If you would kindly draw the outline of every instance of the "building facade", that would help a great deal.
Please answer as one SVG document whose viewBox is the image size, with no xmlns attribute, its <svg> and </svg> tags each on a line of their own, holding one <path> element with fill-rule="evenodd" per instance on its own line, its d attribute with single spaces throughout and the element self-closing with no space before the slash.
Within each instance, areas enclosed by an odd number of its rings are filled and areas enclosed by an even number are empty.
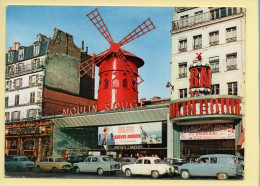
<svg viewBox="0 0 260 186">
<path fill-rule="evenodd" d="M 5 114 L 6 138 L 6 154 L 19 155 L 27 155 L 33 158 L 41 159 L 52 154 L 52 147 L 44 146 L 44 142 L 52 145 L 53 135 L 53 124 L 48 120 L 40 119 L 44 116 L 53 115 L 59 115 L 63 113 L 63 108 L 66 107 L 85 105 L 95 105 L 94 94 L 94 70 L 89 72 L 85 77 L 81 78 L 75 70 L 74 67 L 83 61 L 92 57 L 84 51 L 84 46 L 78 48 L 74 43 L 73 38 L 70 34 L 55 28 L 52 37 L 48 39 L 45 35 L 39 34 L 36 36 L 36 40 L 31 46 L 20 46 L 20 42 L 15 42 L 13 46 L 9 48 L 6 58 Z M 29 147 L 25 142 L 30 143 Z M 46 129 L 47 132 L 42 132 Z"/>
<path fill-rule="evenodd" d="M 244 117 L 245 113 L 244 109 L 245 99 L 245 22 L 245 9 L 237 7 L 216 7 L 212 8 L 204 7 L 178 7 L 175 10 L 171 33 L 172 37 L 172 67 L 171 84 L 175 87 L 171 95 L 172 105 L 177 102 L 188 101 L 208 100 L 204 105 L 203 112 L 194 114 L 186 115 L 182 113 L 177 117 L 173 113 L 174 111 L 170 109 L 171 120 L 171 124 L 173 128 L 172 135 L 173 141 L 173 154 L 168 155 L 187 156 L 200 155 L 208 153 L 222 153 L 239 154 L 237 144 L 244 126 Z M 211 89 L 209 94 L 205 97 L 200 96 L 195 98 L 191 91 L 190 86 L 192 80 L 191 73 L 188 71 L 199 53 L 202 57 L 202 65 L 208 64 L 211 68 Z M 189 136 L 191 140 L 184 139 L 185 134 L 187 137 L 189 132 L 199 136 L 198 132 L 215 132 L 220 128 L 230 128 L 230 130 L 235 130 L 235 137 L 225 137 L 221 140 L 219 136 L 209 135 L 207 138 L 205 133 L 201 135 L 201 139 Z M 227 100 L 223 105 L 224 110 L 222 114 L 220 110 L 220 104 L 215 105 L 216 101 L 220 103 L 223 98 L 234 100 L 240 100 L 238 104 L 241 109 L 241 113 L 227 112 L 231 106 Z M 215 98 L 212 113 L 205 110 L 210 109 L 210 100 Z M 184 107 L 182 103 L 179 107 Z"/>
</svg>

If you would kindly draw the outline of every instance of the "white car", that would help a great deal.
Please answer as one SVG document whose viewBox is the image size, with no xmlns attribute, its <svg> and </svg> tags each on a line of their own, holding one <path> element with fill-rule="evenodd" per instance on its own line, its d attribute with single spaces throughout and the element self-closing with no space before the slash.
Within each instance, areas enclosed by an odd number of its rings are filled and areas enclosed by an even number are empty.
<svg viewBox="0 0 260 186">
<path fill-rule="evenodd" d="M 121 170 L 120 165 L 120 163 L 113 161 L 113 159 L 111 157 L 107 156 L 91 156 L 87 158 L 86 158 L 84 162 L 74 163 L 73 165 L 73 169 L 75 173 L 86 172 L 96 172 L 99 174 L 97 175 L 101 175 L 105 172 L 114 173 L 117 171 Z"/>
<path fill-rule="evenodd" d="M 164 163 L 163 162 L 160 158 L 156 157 L 141 157 L 143 158 L 139 158 L 134 164 L 125 165 L 122 167 L 122 171 L 124 172 L 126 176 L 130 177 L 132 175 L 150 175 L 154 178 L 158 178 L 159 176 L 167 174 L 170 175 L 174 174 L 174 167 L 171 166 Z"/>
</svg>

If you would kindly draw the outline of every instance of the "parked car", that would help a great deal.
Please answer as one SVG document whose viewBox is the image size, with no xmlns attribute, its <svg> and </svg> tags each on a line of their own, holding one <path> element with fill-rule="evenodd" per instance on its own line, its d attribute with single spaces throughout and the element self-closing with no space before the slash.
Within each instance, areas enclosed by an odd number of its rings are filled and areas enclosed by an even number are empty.
<svg viewBox="0 0 260 186">
<path fill-rule="evenodd" d="M 12 158 L 6 161 L 8 162 L 5 162 L 5 170 L 18 170 L 18 171 L 26 169 L 32 170 L 35 164 L 33 163 L 35 162 L 29 161 L 29 159 L 25 156 L 12 156 L 14 157 L 10 157 Z"/>
<path fill-rule="evenodd" d="M 99 176 L 100 175 L 103 175 L 104 172 L 114 173 L 118 170 L 122 170 L 120 168 L 120 163 L 113 161 L 113 159 L 111 157 L 107 156 L 88 156 L 90 157 L 86 158 L 84 162 L 74 163 L 73 165 L 73 169 L 75 173 L 86 172 L 97 172 Z"/>
<path fill-rule="evenodd" d="M 143 158 L 139 158 L 134 164 L 131 164 L 122 166 L 122 170 L 125 174 L 125 175 L 129 177 L 132 175 L 150 175 L 154 178 L 158 178 L 160 175 L 164 175 L 166 174 L 170 175 L 174 173 L 174 168 L 171 166 L 164 163 L 163 162 L 160 158 L 156 157 L 141 157 Z"/>
<path fill-rule="evenodd" d="M 45 159 L 46 160 L 40 161 L 36 161 L 36 171 L 38 171 L 38 172 L 43 170 L 46 171 L 51 171 L 55 172 L 62 171 L 67 171 L 71 169 L 72 165 L 71 163 L 67 162 L 62 158 L 64 157 L 58 156 L 50 156 Z"/>
<path fill-rule="evenodd" d="M 181 165 L 185 164 L 186 162 L 187 161 L 183 159 L 173 158 L 166 158 L 162 161 L 165 163 L 174 167 L 175 173 L 178 174 L 178 167 Z"/>
<path fill-rule="evenodd" d="M 122 158 L 119 162 L 121 163 L 121 167 L 125 165 L 131 164 L 135 163 L 136 159 L 137 158 L 128 157 L 124 157 L 126 158 Z"/>
<path fill-rule="evenodd" d="M 72 163 L 72 164 L 75 163 L 82 162 L 89 156 L 87 155 L 83 155 L 79 156 L 72 156 L 68 157 L 66 161 Z"/>
<path fill-rule="evenodd" d="M 179 166 L 179 172 L 181 176 L 183 179 L 187 179 L 191 176 L 215 176 L 219 179 L 223 180 L 228 179 L 229 176 L 233 176 L 233 177 L 242 175 L 243 170 L 241 166 L 237 161 L 237 157 L 233 155 L 217 154 L 213 154 L 209 155 L 204 155 L 199 158 L 197 162 L 193 163 L 189 163 Z"/>
</svg>

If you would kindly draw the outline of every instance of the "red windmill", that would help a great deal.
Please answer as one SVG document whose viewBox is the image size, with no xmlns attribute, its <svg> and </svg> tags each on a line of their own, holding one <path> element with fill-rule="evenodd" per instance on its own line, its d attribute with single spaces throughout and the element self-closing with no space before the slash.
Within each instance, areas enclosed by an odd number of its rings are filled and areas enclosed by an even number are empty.
<svg viewBox="0 0 260 186">
<path fill-rule="evenodd" d="M 138 100 L 138 89 L 137 87 L 143 80 L 138 73 L 138 68 L 144 65 L 144 61 L 143 60 L 124 50 L 120 47 L 156 28 L 153 24 L 149 18 L 140 25 L 125 37 L 121 41 L 117 43 L 114 42 L 104 22 L 97 9 L 86 15 L 103 36 L 107 40 L 110 45 L 110 48 L 88 60 L 85 61 L 75 67 L 81 78 L 84 75 L 95 66 L 99 66 L 99 78 L 100 76 L 99 85 L 97 107 L 98 110 L 105 110 L 109 107 L 115 109 L 126 108 L 130 106 L 130 104 L 136 104 Z"/>
</svg>

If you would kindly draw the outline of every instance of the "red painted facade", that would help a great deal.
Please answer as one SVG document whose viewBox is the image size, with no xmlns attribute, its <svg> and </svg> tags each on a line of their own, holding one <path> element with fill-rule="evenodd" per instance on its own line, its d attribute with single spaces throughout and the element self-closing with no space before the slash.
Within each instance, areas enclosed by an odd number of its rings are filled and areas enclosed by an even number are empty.
<svg viewBox="0 0 260 186">
<path fill-rule="evenodd" d="M 91 106 L 96 105 L 96 100 L 92 100 L 84 98 L 78 96 L 72 95 L 66 93 L 60 92 L 53 90 L 51 90 L 45 87 L 43 91 L 43 116 L 56 115 L 62 115 L 63 113 L 63 109 L 66 108 L 76 107 L 83 106 Z"/>
<path fill-rule="evenodd" d="M 105 59 L 99 66 L 99 73 L 100 79 L 99 83 L 98 98 L 97 104 L 98 106 L 98 110 L 107 110 L 109 106 L 109 110 L 112 110 L 124 108 L 128 108 L 132 101 L 138 102 L 138 87 L 136 81 L 134 81 L 129 71 L 126 71 L 125 67 L 125 63 L 118 58 L 112 54 Z M 138 74 L 138 68 L 144 64 L 143 60 L 133 55 L 128 52 L 121 49 L 126 58 L 127 58 L 128 62 L 127 62 L 131 69 L 134 75 Z"/>
</svg>

